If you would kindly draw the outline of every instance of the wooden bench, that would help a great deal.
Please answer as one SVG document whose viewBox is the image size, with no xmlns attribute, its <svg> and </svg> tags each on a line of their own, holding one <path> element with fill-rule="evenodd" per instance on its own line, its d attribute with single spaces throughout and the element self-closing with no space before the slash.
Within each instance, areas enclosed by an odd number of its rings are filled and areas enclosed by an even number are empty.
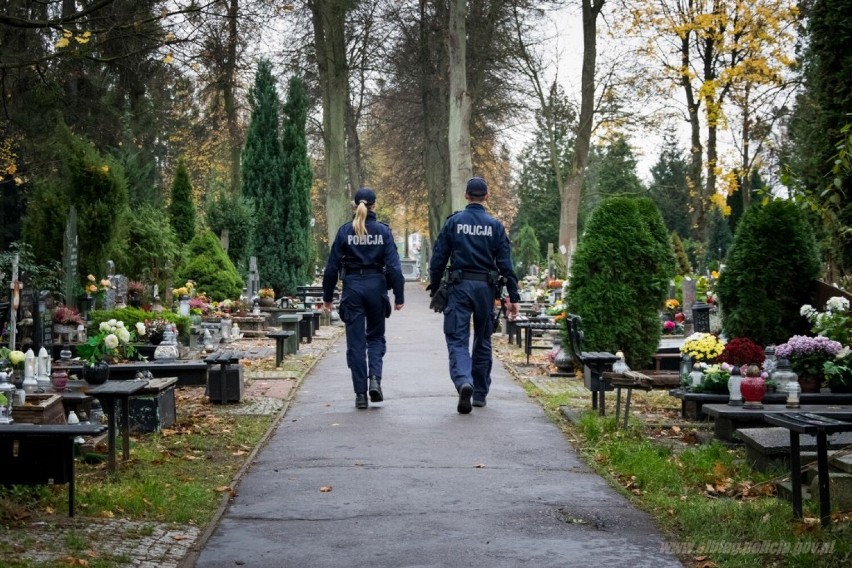
<svg viewBox="0 0 852 568">
<path fill-rule="evenodd" d="M 526 363 L 529 364 L 529 359 L 533 349 L 549 349 L 553 346 L 535 346 L 533 341 L 535 332 L 552 331 L 556 331 L 560 330 L 559 324 L 531 320 L 516 322 L 517 329 L 524 332 L 524 350 L 526 357 Z"/>
<path fill-rule="evenodd" d="M 303 305 L 307 308 L 311 306 L 323 303 L 323 286 L 297 286 L 297 295 L 302 301 Z M 337 302 L 339 298 L 339 293 L 335 290 L 333 294 L 332 302 Z"/>
<path fill-rule="evenodd" d="M 706 404 L 726 404 L 730 398 L 728 394 L 700 392 L 692 392 L 683 388 L 670 389 L 669 394 L 681 400 L 681 414 L 682 418 L 707 419 L 702 407 Z M 852 393 L 837 393 L 821 392 L 819 393 L 800 393 L 800 401 L 801 405 L 825 404 L 848 405 L 852 404 Z M 766 393 L 762 400 L 762 404 L 786 404 L 787 393 L 775 392 L 777 393 Z"/>
<path fill-rule="evenodd" d="M 276 344 L 276 361 L 275 366 L 279 368 L 286 354 L 295 354 L 297 350 L 293 341 L 289 340 L 295 336 L 295 331 L 276 330 L 266 334 L 267 337 L 275 340 Z"/>
<path fill-rule="evenodd" d="M 821 526 L 826 527 L 831 523 L 828 463 L 828 450 L 827 435 L 835 433 L 852 432 L 852 422 L 842 421 L 812 413 L 801 413 L 769 414 L 765 416 L 765 420 L 771 424 L 785 428 L 790 431 L 790 445 L 791 479 L 793 499 L 793 507 L 795 518 L 802 518 L 802 495 L 799 438 L 800 434 L 815 435 L 817 442 L 817 460 Z"/>
<path fill-rule="evenodd" d="M 581 328 L 582 320 L 580 316 L 570 313 L 567 318 L 569 345 L 570 353 L 584 366 L 584 384 L 592 393 L 592 409 L 598 408 L 601 416 L 605 416 L 605 392 L 607 385 L 601 378 L 604 371 L 611 370 L 611 366 L 618 359 L 614 354 L 607 352 L 592 352 L 582 351 L 584 334 Z"/>
<path fill-rule="evenodd" d="M 626 389 L 624 421 L 624 427 L 627 427 L 633 389 L 647 391 L 655 389 L 666 389 L 678 384 L 680 380 L 678 373 L 658 373 L 646 374 L 636 371 L 628 371 L 621 373 L 606 371 L 601 374 L 601 379 L 607 387 L 613 388 L 616 392 L 616 408 L 615 415 L 617 426 L 619 422 L 621 401 L 621 390 Z"/>
<path fill-rule="evenodd" d="M 108 471 L 113 473 L 116 469 L 116 435 L 117 419 L 120 415 L 120 427 L 122 435 L 122 455 L 125 462 L 129 457 L 129 415 L 129 398 L 139 392 L 147 386 L 149 380 L 125 380 L 119 381 L 111 380 L 88 391 L 88 394 L 98 399 L 108 417 Z M 120 403 L 120 410 L 116 412 L 116 402 Z"/>
<path fill-rule="evenodd" d="M 787 408 L 785 404 L 764 404 L 762 409 L 754 409 L 744 406 L 736 406 L 714 403 L 702 405 L 704 413 L 713 418 L 714 426 L 714 435 L 717 439 L 727 442 L 737 442 L 741 440 L 733 435 L 739 429 L 766 426 L 765 416 L 769 414 L 786 414 L 794 412 L 806 412 L 818 414 L 841 420 L 852 420 L 852 406 L 846 405 L 803 405 L 799 411 Z"/>
<path fill-rule="evenodd" d="M 239 360 L 245 356 L 244 352 L 227 350 L 229 351 L 217 352 L 204 359 L 205 363 L 210 366 L 220 365 L 217 379 L 208 372 L 207 394 L 211 402 L 225 403 L 230 402 L 240 402 L 242 397 L 244 385 L 242 370 Z M 228 369 L 229 365 L 234 369 Z"/>
<path fill-rule="evenodd" d="M 69 517 L 73 517 L 75 508 L 75 475 L 74 440 L 79 436 L 92 436 L 100 434 L 106 427 L 100 424 L 83 423 L 71 425 L 20 424 L 14 423 L 0 427 L 0 483 L 12 485 L 17 484 L 35 485 L 50 484 L 68 484 Z"/>
</svg>

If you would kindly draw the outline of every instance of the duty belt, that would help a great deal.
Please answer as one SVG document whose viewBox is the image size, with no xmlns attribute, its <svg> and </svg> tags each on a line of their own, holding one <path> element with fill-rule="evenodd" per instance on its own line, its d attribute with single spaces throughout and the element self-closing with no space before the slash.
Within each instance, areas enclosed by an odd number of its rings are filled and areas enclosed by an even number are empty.
<svg viewBox="0 0 852 568">
<path fill-rule="evenodd" d="M 384 268 L 374 267 L 365 267 L 361 268 L 349 267 L 345 267 L 345 271 L 347 275 L 352 275 L 356 274 L 361 275 L 376 274 L 380 274 L 384 272 Z"/>
<path fill-rule="evenodd" d="M 490 279 L 489 273 L 472 271 L 465 270 L 461 270 L 461 278 L 465 280 L 469 280 L 482 281 L 488 282 Z"/>
</svg>

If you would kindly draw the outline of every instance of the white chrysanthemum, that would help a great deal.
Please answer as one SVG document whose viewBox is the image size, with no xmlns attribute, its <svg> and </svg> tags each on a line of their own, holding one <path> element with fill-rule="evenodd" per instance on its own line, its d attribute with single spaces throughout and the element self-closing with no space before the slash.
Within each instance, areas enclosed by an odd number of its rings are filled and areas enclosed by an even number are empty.
<svg viewBox="0 0 852 568">
<path fill-rule="evenodd" d="M 111 334 L 106 335 L 104 339 L 104 343 L 106 347 L 110 349 L 114 349 L 118 347 L 119 343 L 119 338 L 115 334 L 109 333 Z"/>
<path fill-rule="evenodd" d="M 136 331 L 139 336 L 143 336 L 146 334 L 146 330 L 145 326 L 143 322 L 137 322 L 136 325 Z"/>
<path fill-rule="evenodd" d="M 130 340 L 130 332 L 126 328 L 120 327 L 116 332 L 117 336 L 122 343 L 128 343 Z"/>
<path fill-rule="evenodd" d="M 108 322 L 111 327 L 116 327 L 118 322 L 117 321 L 116 319 L 110 319 Z"/>
<path fill-rule="evenodd" d="M 110 322 L 101 322 L 99 326 L 99 331 L 105 332 L 109 332 L 108 333 L 112 331 L 112 326 L 108 323 Z"/>
<path fill-rule="evenodd" d="M 843 297 L 839 296 L 835 296 L 830 298 L 826 303 L 826 310 L 829 312 L 838 313 L 842 313 L 848 311 L 849 307 L 849 300 Z"/>
<path fill-rule="evenodd" d="M 800 315 L 809 319 L 809 320 L 815 315 L 816 311 L 810 304 L 806 304 L 801 306 L 800 311 Z"/>
<path fill-rule="evenodd" d="M 125 326 L 124 322 L 119 320 L 119 321 L 116 322 L 115 327 L 119 329 L 124 328 L 125 328 Z"/>
</svg>

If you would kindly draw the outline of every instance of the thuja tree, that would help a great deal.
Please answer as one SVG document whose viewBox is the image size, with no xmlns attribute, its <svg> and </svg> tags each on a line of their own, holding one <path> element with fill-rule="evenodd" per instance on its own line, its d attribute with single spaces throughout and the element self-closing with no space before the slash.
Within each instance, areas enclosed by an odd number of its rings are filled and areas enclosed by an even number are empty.
<svg viewBox="0 0 852 568">
<path fill-rule="evenodd" d="M 249 197 L 238 195 L 232 195 L 221 189 L 211 195 L 205 206 L 205 217 L 209 228 L 215 233 L 221 236 L 227 233 L 227 254 L 240 273 L 247 272 L 249 250 L 252 250 L 251 241 L 253 234 L 255 221 L 253 204 Z"/>
<path fill-rule="evenodd" d="M 659 310 L 666 297 L 669 280 L 675 273 L 675 262 L 667 231 L 656 206 L 648 198 L 612 197 L 603 201 L 591 217 L 573 259 L 568 295 L 569 312 L 582 316 L 585 336 L 584 349 L 591 351 L 623 351 L 628 364 L 635 369 L 647 368 L 658 347 L 661 333 Z"/>
<path fill-rule="evenodd" d="M 249 91 L 251 115 L 246 141 L 242 154 L 242 167 L 241 171 L 243 194 L 250 199 L 254 206 L 255 226 L 252 242 L 252 254 L 256 256 L 262 286 L 282 290 L 288 282 L 284 240 L 285 208 L 290 206 L 284 199 L 282 193 L 285 183 L 283 172 L 283 158 L 279 133 L 279 100 L 269 60 L 260 60 L 254 82 Z"/>
<path fill-rule="evenodd" d="M 281 198 L 285 205 L 281 241 L 284 248 L 284 263 L 282 275 L 281 291 L 295 293 L 297 286 L 307 284 L 313 279 L 314 252 L 311 223 L 312 211 L 310 194 L 313 178 L 311 166 L 307 150 L 306 125 L 309 102 L 303 81 L 297 77 L 292 77 L 289 82 L 287 99 L 284 105 L 284 114 L 282 144 L 284 185 Z"/>
<path fill-rule="evenodd" d="M 201 230 L 189 243 L 186 262 L 178 270 L 176 282 L 181 283 L 191 280 L 195 282 L 197 290 L 206 294 L 213 300 L 219 301 L 230 298 L 238 298 L 242 291 L 243 282 L 233 264 L 223 250 L 218 238 L 208 230 Z"/>
<path fill-rule="evenodd" d="M 180 158 L 171 190 L 171 200 L 169 206 L 169 214 L 172 227 L 180 242 L 189 242 L 195 234 L 196 224 L 196 209 L 192 194 L 192 189 L 189 177 L 183 158 Z"/>
<path fill-rule="evenodd" d="M 72 133 L 63 124 L 58 127 L 59 152 L 57 156 L 60 163 L 59 176 L 38 185 L 40 189 L 28 206 L 27 217 L 24 222 L 24 240 L 34 245 L 33 251 L 42 259 L 60 259 L 67 213 L 71 205 L 76 206 L 79 261 L 79 269 L 82 274 L 105 275 L 106 262 L 121 250 L 126 234 L 129 197 L 122 167 L 113 159 L 98 152 L 90 142 Z"/>
<path fill-rule="evenodd" d="M 800 314 L 801 305 L 811 303 L 814 280 L 820 275 L 820 259 L 813 233 L 807 224 L 800 209 L 794 204 L 785 200 L 775 200 L 762 205 L 755 203 L 745 211 L 738 225 L 716 288 L 721 306 L 723 330 L 728 337 L 746 337 L 762 345 L 782 343 L 794 334 L 808 334 L 810 327 L 808 323 Z"/>
<path fill-rule="evenodd" d="M 693 271 L 682 240 L 677 232 L 672 232 L 671 237 L 671 242 L 677 265 L 676 274 L 683 276 L 691 274 Z"/>
<path fill-rule="evenodd" d="M 530 267 L 540 261 L 540 245 L 534 229 L 525 223 L 520 229 L 517 234 L 513 248 L 513 256 L 518 266 L 518 275 L 523 276 L 529 273 Z"/>
</svg>

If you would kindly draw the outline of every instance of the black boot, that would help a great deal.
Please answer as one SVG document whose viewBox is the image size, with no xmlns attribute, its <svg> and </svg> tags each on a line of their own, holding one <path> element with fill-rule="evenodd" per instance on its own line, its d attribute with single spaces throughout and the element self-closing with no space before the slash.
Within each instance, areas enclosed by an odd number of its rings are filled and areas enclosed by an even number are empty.
<svg viewBox="0 0 852 568">
<path fill-rule="evenodd" d="M 368 409 L 368 404 L 367 397 L 366 393 L 357 393 L 356 396 L 355 405 L 357 409 Z"/>
<path fill-rule="evenodd" d="M 369 392 L 371 402 L 379 402 L 383 401 L 383 394 L 381 388 L 381 377 L 375 376 L 371 376 L 369 379 Z"/>
</svg>

